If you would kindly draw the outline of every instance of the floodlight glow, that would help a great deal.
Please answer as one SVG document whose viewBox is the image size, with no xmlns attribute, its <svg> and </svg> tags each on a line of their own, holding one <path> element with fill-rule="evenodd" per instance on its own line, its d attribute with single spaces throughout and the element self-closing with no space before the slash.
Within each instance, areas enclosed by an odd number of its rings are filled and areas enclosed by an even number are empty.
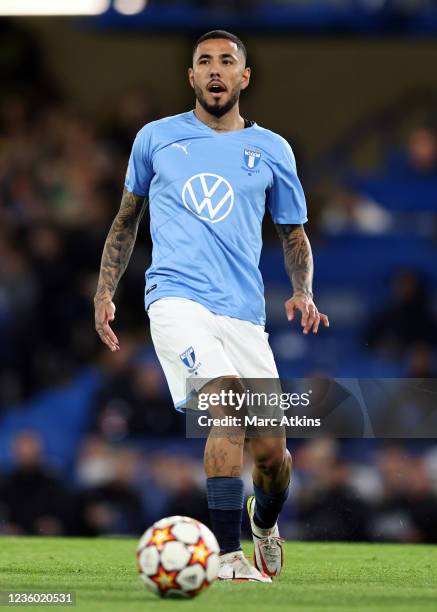
<svg viewBox="0 0 437 612">
<path fill-rule="evenodd" d="M 29 16 L 52 15 L 97 15 L 102 13 L 109 9 L 110 4 L 110 0 L 0 0 L 0 16 Z"/>
<path fill-rule="evenodd" d="M 141 12 L 145 7 L 147 3 L 147 0 L 114 0 L 114 8 L 120 13 L 127 15 L 132 15 Z"/>
</svg>

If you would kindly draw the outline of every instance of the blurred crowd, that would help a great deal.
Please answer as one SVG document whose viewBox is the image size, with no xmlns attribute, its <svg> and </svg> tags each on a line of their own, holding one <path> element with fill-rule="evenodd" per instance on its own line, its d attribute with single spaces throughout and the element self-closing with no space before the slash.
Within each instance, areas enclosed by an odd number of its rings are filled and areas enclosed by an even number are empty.
<svg viewBox="0 0 437 612">
<path fill-rule="evenodd" d="M 92 302 L 104 240 L 119 204 L 131 143 L 140 126 L 159 116 L 151 92 L 133 86 L 105 116 L 90 116 L 71 105 L 48 78 L 36 51 L 25 37 L 13 72 L 0 66 L 0 115 L 0 432 L 2 411 L 25 410 L 38 391 L 72 381 L 83 367 L 98 368 L 102 381 L 93 399 L 86 431 L 69 479 L 48 460 L 40 434 L 23 430 L 12 439 L 13 471 L 0 469 L 0 533 L 64 534 L 87 535 L 140 533 L 149 523 L 166 514 L 187 514 L 208 522 L 201 460 L 196 453 L 169 451 L 164 437 L 160 450 L 150 450 L 146 443 L 132 444 L 133 437 L 183 436 L 185 422 L 172 408 L 168 391 L 150 342 L 143 305 L 144 273 L 150 259 L 151 246 L 145 221 L 139 233 L 135 253 L 117 293 L 117 330 L 123 350 L 112 355 L 102 347 L 94 330 Z M 437 542 L 437 531 L 432 519 L 437 510 L 437 454 L 432 448 L 418 455 L 402 446 L 381 446 L 363 462 L 350 459 L 335 442 L 323 440 L 304 443 L 296 449 L 293 501 L 284 522 L 285 534 L 302 539 L 360 539 L 421 542 Z M 395 271 L 386 303 L 368 313 L 367 322 L 358 331 L 364 345 L 374 354 L 408 362 L 407 376 L 435 377 L 436 316 L 430 280 L 414 269 Z M 315 243 L 351 232 L 374 236 L 421 225 L 415 213 L 393 210 L 350 179 L 337 181 L 324 190 L 311 228 Z M 423 184 L 437 202 L 437 135 L 429 123 L 413 129 L 405 142 L 387 157 L 384 170 L 394 183 Z M 427 210 L 427 230 L 433 224 Z M 8 91 L 1 88 L 7 78 Z"/>
<path fill-rule="evenodd" d="M 385 235 L 399 231 L 436 233 L 437 229 L 435 214 L 437 185 L 437 127 L 434 115 L 435 110 L 430 113 L 432 118 L 418 123 L 404 136 L 403 142 L 391 145 L 383 149 L 380 161 L 375 171 L 369 174 L 361 175 L 352 168 L 347 172 L 343 171 L 343 180 L 335 181 L 324 190 L 322 197 L 323 203 L 318 221 L 320 229 L 328 235 L 336 236 L 343 232 L 353 231 L 375 236 Z"/>
<path fill-rule="evenodd" d="M 0 534 L 67 535 L 93 536 L 100 535 L 140 535 L 148 525 L 166 515 L 188 515 L 209 524 L 200 447 L 182 452 L 162 447 L 146 453 L 137 446 L 111 444 L 95 434 L 86 437 L 81 446 L 71 481 L 67 481 L 45 460 L 42 440 L 35 432 L 23 431 L 13 441 L 14 468 L 0 483 Z M 432 447 L 420 454 L 399 443 L 373 446 L 366 461 L 349 456 L 347 449 L 330 439 L 316 439 L 290 447 L 294 457 L 291 497 L 281 517 L 281 530 L 285 537 L 304 540 L 384 541 L 393 542 L 437 542 L 437 449 Z M 244 477 L 247 495 L 251 492 L 251 474 L 248 461 Z M 249 536 L 248 526 L 245 522 L 244 533 Z"/>
<path fill-rule="evenodd" d="M 132 89 L 121 102 L 117 114 L 109 123 L 99 126 L 95 120 L 60 102 L 31 100 L 18 96 L 7 99 L 0 104 L 1 163 L 0 175 L 0 333 L 2 340 L 0 351 L 0 399 L 3 404 L 18 402 L 42 385 L 57 383 L 71 376 L 78 367 L 98 357 L 98 346 L 92 323 L 93 316 L 91 307 L 104 240 L 119 204 L 129 151 L 134 135 L 141 125 L 152 118 L 149 100 L 143 91 Z M 130 266 L 117 299 L 120 307 L 119 330 L 145 328 L 142 301 L 145 268 L 149 258 L 147 232 L 140 232 L 134 265 Z"/>
</svg>

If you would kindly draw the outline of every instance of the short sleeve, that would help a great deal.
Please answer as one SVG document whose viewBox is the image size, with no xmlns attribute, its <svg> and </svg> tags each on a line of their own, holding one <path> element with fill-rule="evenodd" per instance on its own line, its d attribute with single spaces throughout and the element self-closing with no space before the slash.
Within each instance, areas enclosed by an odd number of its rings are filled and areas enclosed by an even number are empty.
<svg viewBox="0 0 437 612">
<path fill-rule="evenodd" d="M 151 129 L 146 126 L 138 132 L 133 144 L 129 160 L 125 181 L 125 186 L 127 190 L 140 196 L 144 196 L 148 195 L 150 183 L 153 177 L 153 170 L 150 155 L 150 137 Z"/>
<path fill-rule="evenodd" d="M 267 193 L 267 203 L 274 223 L 279 224 L 301 224 L 307 222 L 307 210 L 305 197 L 302 186 L 297 175 L 295 159 L 290 145 L 281 137 L 278 145 L 275 162 L 272 167 L 273 175 L 273 180 L 270 188 Z"/>
</svg>

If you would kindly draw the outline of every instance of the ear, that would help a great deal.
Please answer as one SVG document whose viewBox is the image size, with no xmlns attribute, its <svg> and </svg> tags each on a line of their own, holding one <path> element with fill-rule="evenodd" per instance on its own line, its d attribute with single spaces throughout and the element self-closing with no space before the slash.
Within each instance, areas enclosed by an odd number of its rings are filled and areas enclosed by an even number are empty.
<svg viewBox="0 0 437 612">
<path fill-rule="evenodd" d="M 242 91 L 248 87 L 250 81 L 251 71 L 250 67 L 245 67 L 242 74 L 241 87 Z"/>
<path fill-rule="evenodd" d="M 190 84 L 193 89 L 194 87 L 194 73 L 192 67 L 188 68 L 188 79 Z"/>
</svg>

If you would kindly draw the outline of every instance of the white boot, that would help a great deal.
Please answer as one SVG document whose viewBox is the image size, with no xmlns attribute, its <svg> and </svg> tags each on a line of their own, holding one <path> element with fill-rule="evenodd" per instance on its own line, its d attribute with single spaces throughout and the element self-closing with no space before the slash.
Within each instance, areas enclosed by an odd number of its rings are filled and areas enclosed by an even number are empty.
<svg viewBox="0 0 437 612">
<path fill-rule="evenodd" d="M 255 507 L 255 497 L 251 496 L 248 500 L 247 504 L 254 544 L 254 566 L 265 575 L 274 577 L 280 574 L 283 564 L 283 544 L 284 540 L 280 537 L 277 522 L 271 529 L 263 529 L 257 526 L 254 521 Z"/>
<path fill-rule="evenodd" d="M 271 583 L 271 578 L 267 576 L 251 565 L 244 555 L 242 551 L 235 551 L 220 556 L 220 567 L 218 575 L 218 579 L 223 580 L 231 580 L 239 582 L 248 581 Z"/>
</svg>

